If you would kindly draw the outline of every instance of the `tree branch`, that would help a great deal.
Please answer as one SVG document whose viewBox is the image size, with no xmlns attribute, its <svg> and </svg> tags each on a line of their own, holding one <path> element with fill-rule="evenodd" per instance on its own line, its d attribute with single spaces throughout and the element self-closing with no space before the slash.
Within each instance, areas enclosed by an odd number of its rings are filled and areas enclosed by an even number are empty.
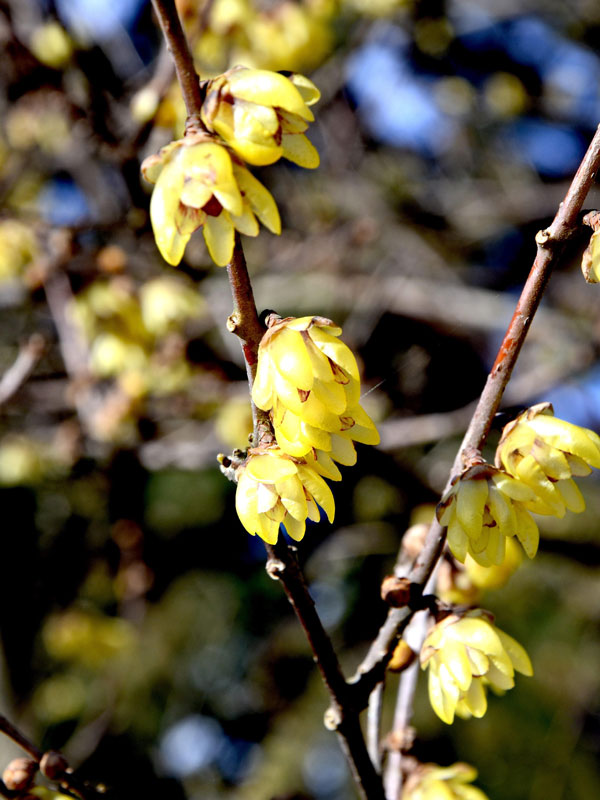
<svg viewBox="0 0 600 800">
<path fill-rule="evenodd" d="M 383 784 L 369 757 L 360 725 L 359 712 L 349 703 L 349 691 L 331 641 L 318 616 L 293 550 L 281 539 L 276 546 L 266 546 L 269 556 L 266 568 L 272 577 L 280 581 L 304 630 L 330 695 L 332 704 L 326 716 L 326 725 L 337 733 L 361 797 L 365 800 L 384 800 Z M 227 268 L 235 309 L 226 322 L 228 329 L 240 338 L 246 366 L 250 391 L 255 377 L 259 344 L 265 331 L 259 320 L 239 234 L 237 233 L 231 262 Z M 176 66 L 177 74 L 184 96 L 189 117 L 199 119 L 202 100 L 200 90 L 196 91 L 198 80 L 173 0 L 152 0 Z M 253 403 L 254 439 L 255 445 L 268 436 L 273 436 L 271 423 L 267 414 L 255 408 Z"/>
<path fill-rule="evenodd" d="M 578 227 L 578 216 L 600 166 L 600 130 L 599 126 L 550 227 L 536 235 L 537 254 L 516 308 L 501 345 L 456 458 L 445 491 L 449 488 L 452 479 L 463 470 L 465 456 L 482 448 L 510 377 L 552 271 L 568 240 Z M 408 607 L 390 610 L 366 656 L 351 680 L 357 695 L 354 703 L 367 703 L 368 695 L 383 676 L 394 649 L 415 609 Z M 417 596 L 421 593 L 436 564 L 445 544 L 445 530 L 435 519 L 429 530 L 423 547 L 409 575 Z"/>
</svg>

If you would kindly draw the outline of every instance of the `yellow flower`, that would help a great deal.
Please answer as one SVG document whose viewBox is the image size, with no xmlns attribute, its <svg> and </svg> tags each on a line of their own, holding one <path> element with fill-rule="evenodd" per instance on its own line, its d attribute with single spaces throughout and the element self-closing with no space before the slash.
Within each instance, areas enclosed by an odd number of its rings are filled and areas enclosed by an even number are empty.
<svg viewBox="0 0 600 800">
<path fill-rule="evenodd" d="M 273 197 L 249 171 L 234 161 L 226 148 L 204 134 L 193 134 L 171 143 L 162 149 L 158 155 L 151 156 L 142 163 L 142 171 L 146 179 L 155 184 L 150 206 L 151 221 L 157 245 L 164 259 L 171 265 L 177 265 L 193 232 L 202 227 L 205 240 L 210 256 L 217 265 L 224 266 L 231 261 L 234 244 L 234 229 L 251 237 L 258 234 L 257 216 L 272 232 L 279 234 L 281 230 L 279 214 Z"/>
<path fill-rule="evenodd" d="M 353 441 L 376 445 L 380 440 L 373 422 L 359 404 L 360 382 L 356 360 L 350 349 L 336 338 L 342 330 L 329 320 L 321 317 L 290 317 L 274 324 L 267 330 L 259 346 L 257 372 L 252 394 L 255 405 L 266 411 L 271 410 L 277 442 L 283 451 L 295 457 L 304 457 L 319 464 L 320 468 L 331 471 L 326 476 L 335 480 L 341 477 L 332 461 L 351 466 L 357 460 Z"/>
<path fill-rule="evenodd" d="M 330 522 L 333 522 L 335 507 L 331 491 L 321 476 L 307 464 L 292 460 L 277 448 L 272 448 L 263 453 L 251 455 L 238 472 L 238 483 L 236 495 L 236 509 L 241 522 L 251 535 L 257 534 L 269 544 L 276 544 L 280 525 L 283 524 L 288 534 L 295 540 L 301 540 L 305 532 L 305 522 L 307 518 L 315 522 L 320 520 L 319 506 L 324 510 Z"/>
<path fill-rule="evenodd" d="M 38 255 L 38 247 L 35 234 L 30 227 L 16 220 L 7 219 L 0 221 L 0 282 L 14 280 Z"/>
<path fill-rule="evenodd" d="M 436 764 L 422 764 L 410 775 L 405 784 L 402 795 L 402 800 L 488 800 L 487 796 L 479 789 L 469 784 L 478 776 L 475 768 L 465 763 L 459 762 L 447 767 L 442 767 Z"/>
<path fill-rule="evenodd" d="M 554 417 L 551 403 L 541 403 L 530 408 L 505 427 L 496 454 L 496 463 L 533 490 L 535 497 L 523 503 L 531 512 L 562 517 L 566 511 L 582 512 L 586 503 L 571 476 L 585 476 L 591 472 L 591 467 L 600 467 L 600 437 L 592 431 Z"/>
<path fill-rule="evenodd" d="M 206 99 L 202 107 L 202 119 L 208 129 L 219 134 L 242 159 L 253 165 L 269 165 L 283 157 L 303 167 L 316 168 L 319 164 L 319 155 L 304 133 L 314 116 L 308 106 L 317 102 L 321 94 L 311 81 L 301 75 L 291 74 L 287 77 L 280 73 L 243 67 L 235 67 L 216 79 L 208 81 Z"/>
<path fill-rule="evenodd" d="M 539 543 L 539 532 L 536 524 L 526 509 L 527 504 L 534 500 L 535 495 L 532 489 L 499 469 L 487 464 L 478 464 L 466 470 L 457 480 L 438 505 L 437 514 L 439 522 L 448 528 L 447 539 L 451 552 L 460 561 L 464 563 L 467 553 L 482 566 L 499 565 L 504 561 L 506 538 L 516 535 L 528 556 L 533 559 Z"/>
<path fill-rule="evenodd" d="M 490 685 L 495 690 L 503 691 L 514 687 L 514 670 L 528 676 L 533 674 L 531 662 L 524 648 L 510 636 L 494 626 L 492 615 L 480 609 L 473 609 L 461 615 L 455 613 L 448 616 L 432 628 L 424 642 L 420 657 L 422 670 L 429 667 L 429 698 L 435 712 L 447 725 L 453 722 L 455 714 L 464 717 L 482 717 L 487 709 L 486 686 Z"/>
</svg>

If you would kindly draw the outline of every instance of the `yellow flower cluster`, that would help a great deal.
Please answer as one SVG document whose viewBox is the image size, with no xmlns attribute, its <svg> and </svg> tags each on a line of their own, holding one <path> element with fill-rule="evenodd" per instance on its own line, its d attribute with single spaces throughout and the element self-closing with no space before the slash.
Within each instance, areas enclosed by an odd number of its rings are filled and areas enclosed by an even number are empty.
<svg viewBox="0 0 600 800">
<path fill-rule="evenodd" d="M 465 763 L 459 762 L 447 767 L 442 767 L 436 764 L 422 764 L 410 775 L 405 784 L 402 795 L 402 800 L 488 800 L 487 796 L 478 788 L 470 785 L 477 776 L 477 772 L 475 768 Z"/>
<path fill-rule="evenodd" d="M 555 418 L 550 404 L 544 403 L 532 407 L 506 426 L 496 452 L 496 467 L 481 463 L 470 467 L 458 478 L 438 506 L 437 515 L 441 524 L 448 527 L 448 544 L 454 556 L 464 563 L 467 553 L 482 566 L 499 565 L 503 562 L 507 537 L 516 536 L 530 559 L 536 554 L 540 534 L 530 512 L 561 517 L 569 510 L 581 513 L 586 505 L 572 477 L 589 475 L 592 467 L 600 467 L 600 437 L 592 431 Z"/>
<path fill-rule="evenodd" d="M 312 82 L 300 75 L 285 76 L 274 72 L 237 67 L 206 83 L 206 98 L 200 112 L 206 131 L 189 133 L 182 139 L 172 142 L 142 162 L 142 172 L 148 181 L 155 184 L 150 206 L 150 216 L 157 245 L 164 259 L 171 265 L 179 264 L 192 233 L 201 227 L 210 256 L 219 267 L 231 262 L 236 230 L 246 235 L 257 236 L 259 230 L 257 218 L 274 233 L 280 234 L 281 226 L 278 210 L 271 193 L 244 167 L 244 162 L 256 165 L 272 164 L 282 156 L 304 167 L 315 168 L 319 163 L 318 153 L 303 133 L 314 118 L 309 106 L 318 101 L 320 94 Z"/>
<path fill-rule="evenodd" d="M 513 687 L 515 670 L 530 677 L 533 671 L 529 657 L 523 647 L 511 637 L 494 626 L 492 615 L 480 609 L 473 609 L 463 614 L 453 613 L 434 626 L 424 641 L 420 657 L 422 670 L 429 667 L 429 698 L 435 712 L 445 723 L 452 724 L 455 714 L 464 717 L 482 717 L 487 709 L 486 686 L 490 686 L 496 690 L 504 691 Z"/>
<path fill-rule="evenodd" d="M 323 478 L 341 481 L 341 474 L 335 462 L 350 466 L 356 462 L 355 442 L 378 444 L 379 436 L 373 422 L 360 405 L 360 380 L 355 358 L 349 348 L 338 339 L 342 329 L 323 317 L 286 318 L 282 320 L 272 314 L 271 323 L 259 346 L 257 372 L 252 393 L 253 401 L 260 409 L 270 412 L 277 444 L 265 451 L 253 452 L 239 471 L 236 503 L 239 516 L 248 531 L 259 535 L 270 543 L 276 541 L 279 524 L 283 524 L 290 536 L 299 540 L 304 535 L 306 518 L 316 521 L 320 518 L 315 502 L 324 509 L 331 522 L 334 514 L 333 496 Z"/>
</svg>

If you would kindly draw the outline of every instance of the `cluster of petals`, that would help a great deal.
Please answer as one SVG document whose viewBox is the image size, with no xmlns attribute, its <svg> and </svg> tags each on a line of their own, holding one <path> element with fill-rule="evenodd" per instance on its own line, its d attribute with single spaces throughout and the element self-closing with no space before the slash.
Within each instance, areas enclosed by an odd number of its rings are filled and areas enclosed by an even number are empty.
<svg viewBox="0 0 600 800">
<path fill-rule="evenodd" d="M 518 642 L 496 627 L 490 614 L 480 609 L 472 609 L 463 614 L 452 613 L 433 627 L 424 641 L 420 657 L 422 669 L 429 668 L 429 698 L 435 712 L 446 724 L 452 724 L 455 714 L 464 717 L 482 717 L 487 709 L 486 686 L 490 686 L 496 690 L 503 691 L 514 687 L 514 671 L 529 676 L 533 674 L 531 662 L 525 650 Z"/>
<path fill-rule="evenodd" d="M 525 507 L 534 513 L 563 517 L 566 511 L 582 512 L 586 504 L 572 476 L 587 476 L 591 471 L 591 467 L 600 467 L 600 438 L 595 432 L 554 417 L 552 406 L 548 403 L 541 403 L 530 408 L 505 427 L 496 454 L 496 464 L 533 491 L 534 497 L 524 502 Z"/>
<path fill-rule="evenodd" d="M 479 564 L 486 567 L 502 564 L 505 558 L 507 537 L 516 536 L 531 559 L 537 551 L 539 536 L 537 525 L 527 510 L 537 497 L 531 487 L 509 475 L 504 471 L 487 464 L 481 463 L 468 468 L 454 483 L 437 507 L 437 514 L 440 524 L 447 526 L 447 539 L 449 547 L 456 559 L 464 563 L 467 553 Z"/>
<path fill-rule="evenodd" d="M 374 424 L 360 404 L 360 381 L 356 360 L 350 349 L 338 339 L 342 330 L 327 318 L 308 317 L 286 318 L 271 325 L 260 342 L 257 370 L 252 392 L 253 401 L 260 408 L 271 413 L 277 442 L 282 451 L 293 457 L 305 459 L 326 477 L 337 481 L 342 477 L 334 462 L 349 466 L 356 462 L 355 441 L 367 444 L 378 444 L 379 436 Z"/>
<path fill-rule="evenodd" d="M 256 236 L 259 230 L 257 218 L 274 233 L 281 233 L 281 224 L 277 207 L 271 194 L 250 172 L 233 158 L 227 148 L 208 134 L 198 133 L 188 135 L 167 145 L 157 154 L 145 159 L 141 170 L 148 181 L 155 184 L 150 205 L 150 213 L 155 239 L 162 256 L 171 265 L 179 264 L 191 235 L 201 227 L 210 256 L 218 266 L 224 266 L 232 260 L 235 230 L 250 236 Z"/>
<path fill-rule="evenodd" d="M 442 767 L 436 764 L 422 764 L 410 775 L 405 784 L 402 795 L 402 800 L 489 800 L 484 792 L 470 784 L 477 778 L 477 770 L 469 764 L 458 762 L 447 767 Z"/>
<path fill-rule="evenodd" d="M 271 71 L 237 66 L 216 78 L 207 82 L 206 97 L 202 107 L 201 117 L 208 130 L 218 133 L 238 156 L 248 163 L 254 165 L 269 165 L 283 157 L 303 167 L 316 168 L 319 164 L 318 152 L 304 134 L 314 117 L 309 107 L 319 100 L 320 94 L 315 85 L 304 76 L 291 73 L 287 75 Z"/>
<path fill-rule="evenodd" d="M 276 544 L 281 524 L 293 539 L 300 540 L 304 537 L 306 518 L 318 522 L 321 516 L 320 508 L 324 510 L 330 522 L 333 522 L 335 507 L 331 490 L 318 472 L 305 462 L 291 458 L 275 446 L 264 450 L 251 452 L 245 463 L 239 468 L 237 476 L 236 509 L 243 526 L 252 535 L 257 535 L 270 544 Z"/>
</svg>

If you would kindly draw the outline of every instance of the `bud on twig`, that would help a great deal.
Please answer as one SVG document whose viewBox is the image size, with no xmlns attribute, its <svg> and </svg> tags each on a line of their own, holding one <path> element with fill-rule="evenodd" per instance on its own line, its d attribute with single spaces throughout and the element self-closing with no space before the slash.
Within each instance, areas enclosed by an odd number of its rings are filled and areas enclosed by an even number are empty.
<svg viewBox="0 0 600 800">
<path fill-rule="evenodd" d="M 381 588 L 381 596 L 384 602 L 393 607 L 398 608 L 408 605 L 411 598 L 411 581 L 407 578 L 399 578 L 393 575 L 389 575 L 383 580 Z"/>
<path fill-rule="evenodd" d="M 68 763 L 62 754 L 55 751 L 47 751 L 42 757 L 40 764 L 40 769 L 43 775 L 50 780 L 58 780 L 64 775 L 68 768 Z"/>
<path fill-rule="evenodd" d="M 11 761 L 4 771 L 2 777 L 4 783 L 9 790 L 21 793 L 27 790 L 31 785 L 38 768 L 37 762 L 27 757 L 20 757 Z"/>
</svg>

